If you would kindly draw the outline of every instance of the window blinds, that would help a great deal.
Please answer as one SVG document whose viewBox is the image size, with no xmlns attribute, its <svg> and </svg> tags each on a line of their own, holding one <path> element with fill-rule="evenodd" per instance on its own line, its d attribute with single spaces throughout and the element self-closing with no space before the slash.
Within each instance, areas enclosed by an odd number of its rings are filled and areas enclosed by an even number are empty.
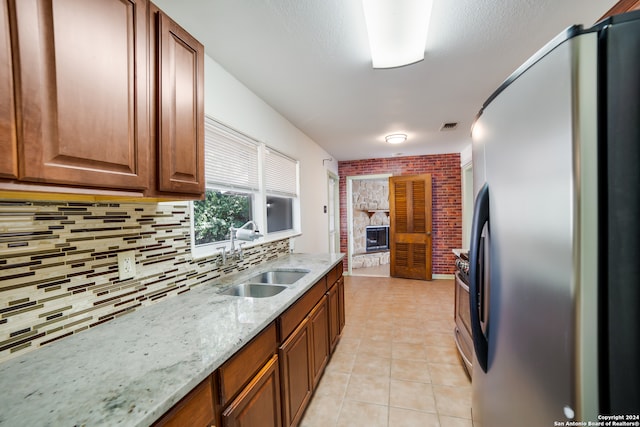
<svg viewBox="0 0 640 427">
<path fill-rule="evenodd" d="M 255 191 L 259 190 L 258 153 L 258 144 L 248 137 L 225 126 L 209 117 L 205 118 L 205 176 L 208 185 L 221 186 Z"/>
<path fill-rule="evenodd" d="M 269 148 L 265 148 L 265 188 L 268 193 L 276 194 L 293 197 L 297 197 L 297 161 L 290 158 Z"/>
</svg>

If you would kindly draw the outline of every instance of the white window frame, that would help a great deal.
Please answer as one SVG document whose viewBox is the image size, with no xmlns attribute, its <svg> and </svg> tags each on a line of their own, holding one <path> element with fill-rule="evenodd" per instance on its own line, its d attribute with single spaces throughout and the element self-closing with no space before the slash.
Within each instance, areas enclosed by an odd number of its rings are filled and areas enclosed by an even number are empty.
<svg viewBox="0 0 640 427">
<path fill-rule="evenodd" d="M 247 248 L 273 241 L 295 237 L 301 235 L 300 206 L 300 162 L 245 134 L 237 131 L 210 117 L 205 117 L 209 123 L 221 128 L 225 131 L 256 145 L 258 149 L 258 178 L 259 184 L 256 190 L 225 185 L 219 182 L 208 182 L 206 186 L 207 190 L 228 190 L 253 194 L 254 201 L 253 206 L 253 220 L 257 225 L 262 237 L 251 242 L 244 242 L 243 247 Z M 275 153 L 295 163 L 295 194 L 291 193 L 291 186 L 288 192 L 271 191 L 267 192 L 265 180 L 265 158 L 267 151 Z M 267 196 L 288 197 L 293 198 L 293 229 L 267 233 L 267 224 L 266 201 Z M 189 202 L 190 214 L 191 248 L 192 256 L 196 259 L 214 255 L 220 253 L 223 246 L 227 252 L 230 248 L 230 241 L 222 241 L 199 245 L 195 245 L 194 212 L 194 202 Z"/>
</svg>

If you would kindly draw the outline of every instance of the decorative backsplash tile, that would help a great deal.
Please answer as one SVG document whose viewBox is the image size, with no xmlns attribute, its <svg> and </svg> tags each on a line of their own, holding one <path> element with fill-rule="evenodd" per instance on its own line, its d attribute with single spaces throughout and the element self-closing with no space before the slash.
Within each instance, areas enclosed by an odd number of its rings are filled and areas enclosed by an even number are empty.
<svg viewBox="0 0 640 427">
<path fill-rule="evenodd" d="M 155 204 L 16 201 L 0 201 L 0 362 L 73 334 L 96 326 L 156 301 L 188 291 L 192 287 L 273 259 L 289 252 L 289 240 L 285 239 L 245 249 L 243 260 L 228 261 L 226 265 L 219 267 L 220 255 L 194 260 L 191 255 L 189 206 L 187 202 Z M 135 251 L 136 279 L 119 280 L 117 258 L 119 252 Z"/>
</svg>

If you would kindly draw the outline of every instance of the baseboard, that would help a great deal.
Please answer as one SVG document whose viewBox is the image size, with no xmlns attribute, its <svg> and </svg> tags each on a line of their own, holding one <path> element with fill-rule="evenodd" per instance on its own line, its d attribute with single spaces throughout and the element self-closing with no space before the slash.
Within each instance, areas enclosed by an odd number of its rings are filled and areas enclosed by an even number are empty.
<svg viewBox="0 0 640 427">
<path fill-rule="evenodd" d="M 451 280 L 455 279 L 455 275 L 453 274 L 432 274 L 432 280 Z M 345 276 L 353 276 L 348 271 L 344 271 L 343 274 Z M 361 277 L 367 277 L 365 276 L 358 276 Z"/>
<path fill-rule="evenodd" d="M 455 275 L 453 274 L 432 274 L 432 279 L 435 280 L 453 280 L 455 277 Z"/>
</svg>

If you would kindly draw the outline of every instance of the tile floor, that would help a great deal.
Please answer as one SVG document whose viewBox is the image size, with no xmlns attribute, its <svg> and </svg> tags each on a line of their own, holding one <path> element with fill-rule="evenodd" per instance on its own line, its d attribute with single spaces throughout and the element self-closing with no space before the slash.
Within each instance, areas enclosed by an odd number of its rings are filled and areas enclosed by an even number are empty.
<svg viewBox="0 0 640 427">
<path fill-rule="evenodd" d="M 323 377 L 301 422 L 302 427 L 357 426 L 422 427 L 470 427 L 471 385 L 457 354 L 452 332 L 453 326 L 454 280 L 436 280 L 429 282 L 381 277 L 365 277 L 351 276 L 345 278 L 346 324 L 341 340 L 327 367 Z"/>
</svg>

